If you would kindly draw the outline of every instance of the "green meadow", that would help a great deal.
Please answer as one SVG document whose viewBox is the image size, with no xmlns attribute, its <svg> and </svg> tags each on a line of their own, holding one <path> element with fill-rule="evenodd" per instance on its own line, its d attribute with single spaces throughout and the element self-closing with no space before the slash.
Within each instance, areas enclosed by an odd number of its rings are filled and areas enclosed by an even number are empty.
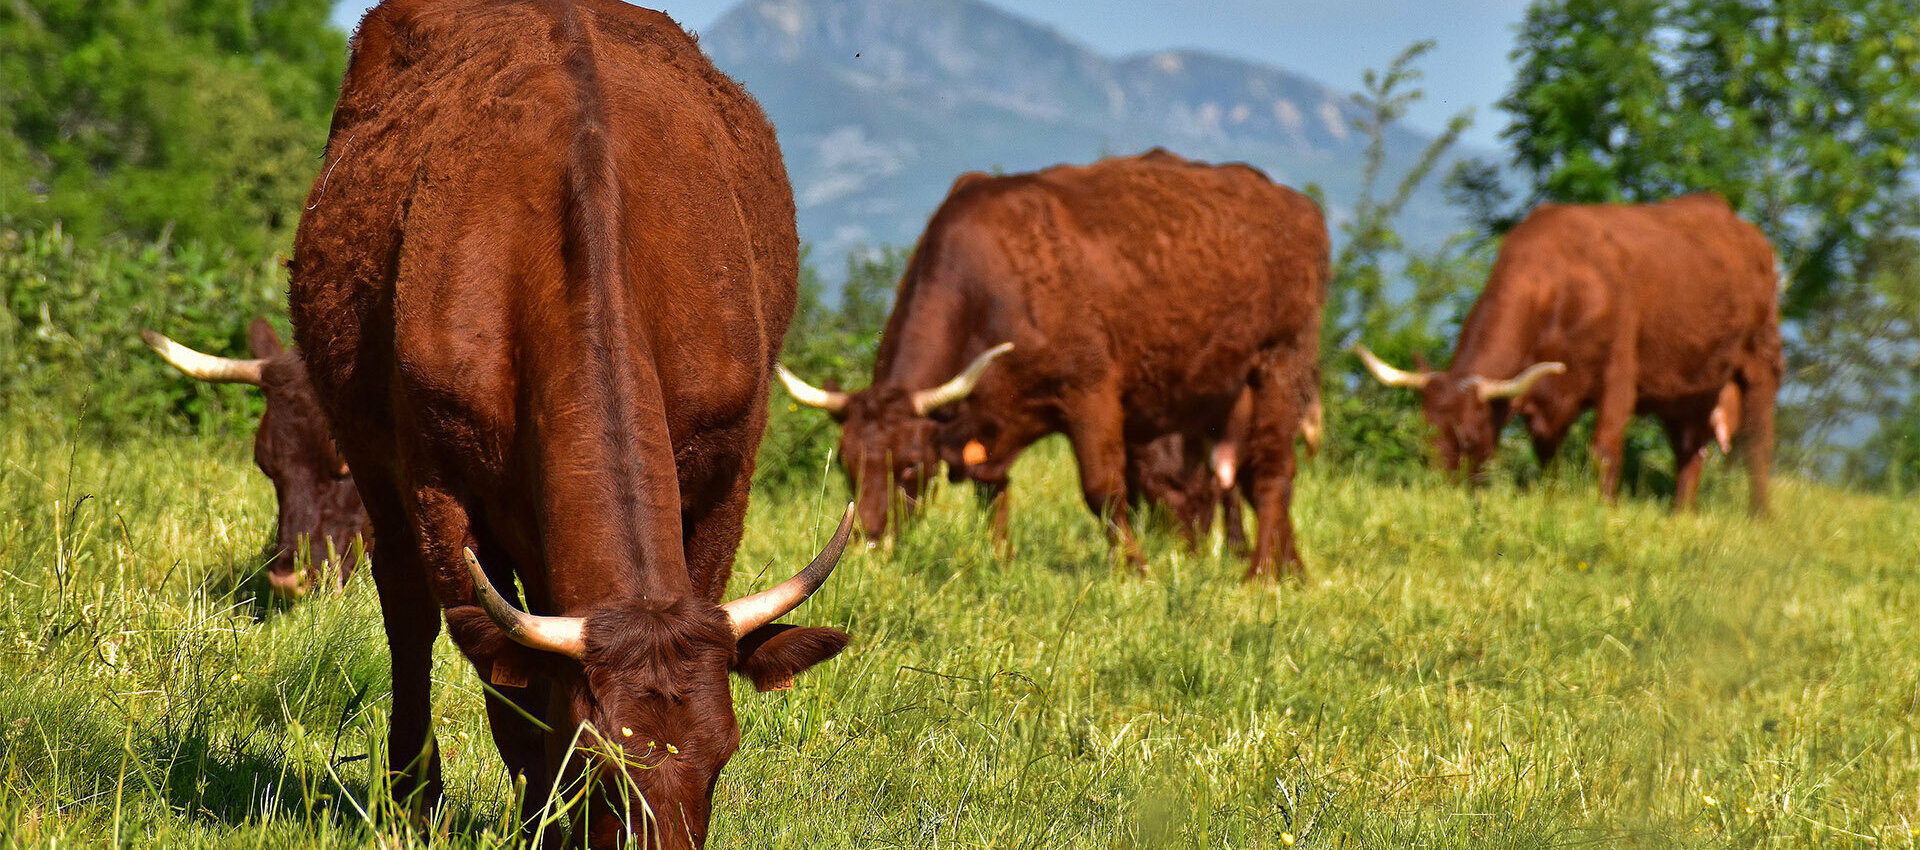
<svg viewBox="0 0 1920 850">
<path fill-rule="evenodd" d="M 1063 445 L 1046 442 L 1018 467 L 1011 553 L 996 554 L 970 492 L 948 488 L 891 548 L 850 553 L 827 588 L 788 620 L 846 628 L 856 642 L 783 693 L 735 687 L 745 741 L 718 783 L 712 847 L 1368 847 L 1920 847 L 1920 504 L 1778 477 L 1771 519 L 1746 518 L 1744 472 L 1716 458 L 1697 515 L 1670 517 L 1661 496 L 1636 494 L 1607 509 L 1578 463 L 1538 477 L 1504 473 L 1478 492 L 1423 474 L 1397 483 L 1312 463 L 1302 472 L 1294 514 L 1310 572 L 1299 582 L 1241 584 L 1241 561 L 1215 540 L 1189 553 L 1167 527 L 1148 532 L 1149 576 L 1119 567 L 1081 501 Z M 511 789 L 485 730 L 479 680 L 443 638 L 436 668 L 437 735 L 446 759 L 449 799 L 429 820 L 405 818 L 384 801 L 387 658 L 369 574 L 294 606 L 262 603 L 255 571 L 273 523 L 273 494 L 241 437 L 114 436 L 16 413 L 0 418 L 0 837 L 14 847 L 510 847 Z M 757 493 L 732 592 L 754 590 L 789 572 L 823 543 L 845 497 L 840 475 L 825 472 Z"/>
</svg>

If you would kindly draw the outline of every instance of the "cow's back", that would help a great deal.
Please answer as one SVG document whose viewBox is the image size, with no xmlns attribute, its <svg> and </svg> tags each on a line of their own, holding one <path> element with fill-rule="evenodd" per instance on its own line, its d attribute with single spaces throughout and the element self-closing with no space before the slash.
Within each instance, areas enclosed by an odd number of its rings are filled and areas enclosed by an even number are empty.
<svg viewBox="0 0 1920 850">
<path fill-rule="evenodd" d="M 1558 359 L 1599 372 L 1621 334 L 1631 333 L 1639 365 L 1638 394 L 1647 399 L 1675 398 L 1717 392 L 1731 371 L 1778 359 L 1776 275 L 1772 250 L 1761 231 L 1740 219 L 1718 195 L 1699 194 L 1648 205 L 1542 205 L 1506 236 L 1486 290 L 1465 323 L 1456 357 L 1498 357 L 1502 339 L 1547 346 L 1528 359 Z"/>
<path fill-rule="evenodd" d="M 959 268 L 970 298 L 986 300 L 984 313 L 1010 323 L 1006 337 L 1044 346 L 1045 357 L 1028 360 L 1026 368 L 1050 373 L 1023 377 L 1028 386 L 1096 379 L 1117 369 L 1130 416 L 1173 414 L 1197 398 L 1230 404 L 1260 351 L 1285 342 L 1314 345 L 1326 286 L 1328 242 L 1324 221 L 1315 203 L 1244 165 L 1212 166 L 1156 151 L 1140 157 L 1107 160 L 1088 166 L 1059 166 L 1035 174 L 966 181 L 957 187 L 930 225 L 919 250 L 928 264 Z M 914 298 L 911 279 L 901 298 Z M 953 286 L 954 274 L 938 276 Z"/>
<path fill-rule="evenodd" d="M 552 411 L 594 406 L 603 384 L 640 374 L 646 386 L 633 404 L 606 402 L 626 416 L 665 416 L 687 501 L 698 502 L 703 480 L 728 473 L 739 443 L 756 441 L 764 421 L 765 370 L 791 319 L 798 260 L 791 195 L 771 129 L 757 105 L 707 61 L 693 41 L 665 15 L 611 0 L 509 3 L 453 0 L 391 0 L 369 13 L 358 32 L 320 177 L 315 182 L 297 240 L 292 302 L 296 329 L 330 413 L 358 452 L 399 479 L 403 442 L 439 447 L 452 475 L 480 489 L 522 486 L 536 473 L 527 426 Z"/>
</svg>

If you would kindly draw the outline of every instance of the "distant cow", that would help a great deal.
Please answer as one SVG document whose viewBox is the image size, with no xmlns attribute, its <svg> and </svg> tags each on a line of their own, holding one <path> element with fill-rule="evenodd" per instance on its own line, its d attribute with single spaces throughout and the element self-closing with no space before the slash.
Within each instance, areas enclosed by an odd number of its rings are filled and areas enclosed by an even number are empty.
<svg viewBox="0 0 1920 850">
<path fill-rule="evenodd" d="M 895 484 L 911 505 L 940 460 L 995 494 L 1004 517 L 1007 469 L 1022 450 L 1046 434 L 1064 432 L 1073 445 L 1085 499 L 1138 564 L 1142 561 L 1127 518 L 1126 449 L 1168 434 L 1219 433 L 1243 387 L 1253 390 L 1252 426 L 1240 483 L 1255 506 L 1258 532 L 1249 575 L 1299 566 L 1288 513 L 1295 465 L 1292 443 L 1302 416 L 1317 396 L 1318 331 L 1328 272 L 1328 236 L 1316 204 L 1246 165 L 1209 166 L 1157 150 L 1141 156 L 1012 176 L 965 175 L 957 180 L 912 254 L 881 342 L 872 385 L 857 393 L 817 389 L 782 371 L 795 400 L 830 411 L 843 426 L 839 450 L 869 535 L 883 531 Z"/>
<path fill-rule="evenodd" d="M 289 299 L 298 341 L 379 537 L 372 562 L 394 669 L 390 748 L 397 795 L 431 803 L 441 795 L 439 759 L 430 732 L 432 650 L 443 610 L 455 643 L 490 687 L 486 701 L 495 742 L 512 776 L 524 780 L 527 829 L 551 791 L 584 787 L 573 821 L 593 845 L 703 846 L 718 775 L 740 744 L 728 671 L 772 690 L 846 646 L 844 631 L 776 624 L 826 580 L 852 529 L 852 512 L 814 563 L 773 589 L 722 604 L 743 528 L 755 455 L 766 421 L 771 368 L 795 307 L 799 255 L 792 195 L 772 129 L 758 106 L 666 15 L 611 0 L 388 0 L 359 25 L 325 155 L 296 238 Z"/>
<path fill-rule="evenodd" d="M 1243 392 L 1235 405 L 1224 433 L 1209 439 L 1202 435 L 1166 434 L 1142 446 L 1128 445 L 1128 478 L 1130 504 L 1136 508 L 1148 503 L 1163 505 L 1172 516 L 1190 547 L 1209 533 L 1216 514 L 1221 515 L 1228 545 L 1235 550 L 1245 550 L 1245 536 L 1236 481 L 1237 467 L 1245 452 L 1252 411 L 1252 393 Z M 1300 434 L 1310 457 L 1319 451 L 1323 426 L 1323 409 L 1316 398 L 1301 421 Z"/>
<path fill-rule="evenodd" d="M 1484 292 L 1465 320 L 1451 366 L 1446 372 L 1404 372 L 1387 365 L 1362 347 L 1356 349 L 1374 375 L 1389 385 L 1419 389 L 1444 465 L 1475 473 L 1494 450 L 1499 430 L 1515 412 L 1525 420 L 1541 462 L 1551 460 L 1575 418 L 1589 407 L 1598 409 L 1595 442 L 1606 497 L 1616 494 L 1628 418 L 1637 413 L 1656 415 L 1664 424 L 1678 461 L 1676 511 L 1692 507 L 1706 445 L 1717 436 L 1724 446 L 1739 427 L 1751 478 L 1751 510 L 1765 512 L 1775 401 L 1783 372 L 1774 253 L 1760 230 L 1740 220 L 1722 198 L 1705 193 L 1651 205 L 1542 205 L 1507 235 Z"/>
<path fill-rule="evenodd" d="M 254 439 L 254 459 L 274 486 L 278 508 L 275 536 L 265 573 L 275 594 L 294 599 L 307 593 L 330 554 L 339 558 L 332 573 L 343 581 L 355 566 L 354 541 L 368 538 L 368 521 L 350 471 L 335 447 L 304 366 L 296 353 L 284 349 L 270 323 L 259 317 L 248 328 L 254 360 L 237 360 L 200 353 L 151 330 L 141 332 L 144 342 L 171 365 L 191 377 L 208 382 L 243 383 L 261 388 L 267 401 Z M 303 560 L 310 565 L 302 571 L 296 568 Z"/>
</svg>

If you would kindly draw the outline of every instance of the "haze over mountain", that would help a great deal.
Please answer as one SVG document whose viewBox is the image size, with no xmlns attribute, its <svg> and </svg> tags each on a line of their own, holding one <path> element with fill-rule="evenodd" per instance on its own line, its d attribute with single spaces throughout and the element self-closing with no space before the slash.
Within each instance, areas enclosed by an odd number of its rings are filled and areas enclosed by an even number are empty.
<svg viewBox="0 0 1920 850">
<path fill-rule="evenodd" d="M 1319 184 L 1325 191 L 1331 219 L 1342 220 L 1359 192 L 1365 139 L 1351 128 L 1360 113 L 1346 93 L 1281 69 L 1201 51 L 1172 50 L 1114 58 L 1103 56 L 1064 35 L 978 0 L 746 0 L 698 35 L 710 57 L 758 98 L 776 126 L 794 185 L 802 238 L 814 246 L 814 262 L 831 275 L 848 249 L 885 244 L 911 246 L 956 175 L 972 170 L 1013 172 L 1138 152 L 1157 145 L 1198 159 L 1247 161 L 1288 185 Z M 1436 184 L 1416 195 L 1399 225 L 1414 245 L 1434 245 L 1459 227 L 1458 214 L 1444 204 Z M 1378 192 L 1387 193 L 1430 138 L 1397 126 L 1388 133 L 1388 174 Z"/>
</svg>

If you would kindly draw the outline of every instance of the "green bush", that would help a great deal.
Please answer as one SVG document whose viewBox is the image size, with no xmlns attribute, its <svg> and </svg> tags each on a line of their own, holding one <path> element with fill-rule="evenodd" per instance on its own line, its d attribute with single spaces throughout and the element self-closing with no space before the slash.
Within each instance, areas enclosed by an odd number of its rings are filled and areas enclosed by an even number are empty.
<svg viewBox="0 0 1920 850">
<path fill-rule="evenodd" d="M 184 344 L 209 353 L 247 358 L 246 326 L 255 316 L 271 316 L 285 333 L 285 274 L 275 261 L 245 261 L 230 250 L 113 238 L 85 246 L 57 227 L 44 231 L 0 230 L 0 408 L 59 423 L 85 422 L 90 431 L 107 439 L 156 430 L 180 433 L 251 433 L 263 403 L 258 392 L 243 386 L 204 384 L 182 376 L 146 349 L 137 335 L 143 327 L 160 331 Z"/>
</svg>

